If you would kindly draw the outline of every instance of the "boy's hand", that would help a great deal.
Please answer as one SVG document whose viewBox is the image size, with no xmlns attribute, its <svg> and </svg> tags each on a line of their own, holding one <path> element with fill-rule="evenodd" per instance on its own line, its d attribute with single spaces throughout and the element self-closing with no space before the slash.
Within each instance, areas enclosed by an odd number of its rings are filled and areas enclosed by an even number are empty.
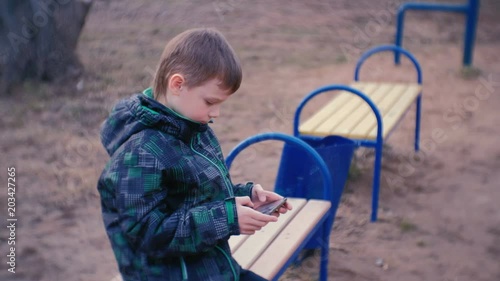
<svg viewBox="0 0 500 281">
<path fill-rule="evenodd" d="M 253 208 L 257 208 L 262 205 L 271 202 L 279 200 L 283 197 L 274 192 L 264 190 L 260 184 L 256 184 L 253 186 L 252 193 L 252 198 Z M 279 214 L 283 214 L 287 212 L 288 210 L 292 210 L 292 205 L 287 201 L 284 206 L 280 208 L 277 212 L 272 215 L 277 216 L 279 216 Z"/>
<path fill-rule="evenodd" d="M 252 209 L 254 205 L 251 200 L 247 195 L 243 197 L 235 197 L 236 206 L 238 218 L 238 222 L 241 234 L 253 234 L 264 226 L 271 222 L 276 222 L 277 220 L 276 216 L 266 215 Z"/>
</svg>

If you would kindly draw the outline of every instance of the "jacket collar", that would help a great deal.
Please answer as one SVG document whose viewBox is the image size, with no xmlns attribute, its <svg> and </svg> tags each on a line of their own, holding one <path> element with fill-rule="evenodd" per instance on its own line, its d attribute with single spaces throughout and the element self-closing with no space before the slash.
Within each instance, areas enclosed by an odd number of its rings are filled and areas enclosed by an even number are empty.
<svg viewBox="0 0 500 281">
<path fill-rule="evenodd" d="M 208 129 L 208 125 L 191 120 L 183 116 L 171 109 L 160 103 L 153 98 L 153 93 L 151 88 L 144 90 L 142 95 L 138 95 L 139 102 L 137 107 L 135 109 L 137 115 L 140 115 L 141 120 L 147 123 L 146 125 L 153 126 L 164 132 L 177 137 L 185 142 L 189 142 L 194 135 L 199 132 L 204 132 Z"/>
</svg>

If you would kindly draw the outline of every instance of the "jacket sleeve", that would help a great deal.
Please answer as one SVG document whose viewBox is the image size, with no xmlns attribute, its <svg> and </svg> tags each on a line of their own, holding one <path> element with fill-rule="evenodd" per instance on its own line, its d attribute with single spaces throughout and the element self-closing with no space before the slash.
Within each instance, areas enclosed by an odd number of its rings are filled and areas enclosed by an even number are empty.
<svg viewBox="0 0 500 281">
<path fill-rule="evenodd" d="M 132 153 L 124 153 L 114 161 L 122 162 L 119 170 L 105 173 L 115 179 L 106 181 L 114 183 L 116 202 L 116 210 L 119 216 L 120 227 L 127 240 L 134 245 L 139 246 L 141 251 L 145 251 L 151 256 L 159 258 L 195 254 L 210 249 L 222 240 L 228 239 L 230 235 L 239 235 L 236 207 L 234 197 L 221 201 L 211 202 L 187 209 L 181 204 L 173 212 L 167 208 L 167 193 L 168 186 L 164 186 L 167 171 L 160 164 L 155 157 L 146 151 L 142 150 Z"/>
<path fill-rule="evenodd" d="M 254 184 L 253 182 L 248 182 L 244 184 L 242 183 L 234 185 L 233 186 L 234 195 L 237 196 L 249 196 L 251 199 L 252 191 Z"/>
</svg>

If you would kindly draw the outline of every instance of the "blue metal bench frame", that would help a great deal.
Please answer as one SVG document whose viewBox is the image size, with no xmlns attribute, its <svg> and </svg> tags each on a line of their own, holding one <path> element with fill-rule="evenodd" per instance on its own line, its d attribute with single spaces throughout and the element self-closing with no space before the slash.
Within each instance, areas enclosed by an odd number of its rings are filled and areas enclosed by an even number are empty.
<svg viewBox="0 0 500 281">
<path fill-rule="evenodd" d="M 464 41 L 463 66 L 472 66 L 473 53 L 479 9 L 480 4 L 480 0 L 469 0 L 468 3 L 462 4 L 453 4 L 431 3 L 422 3 L 408 2 L 400 6 L 397 13 L 397 23 L 395 39 L 395 44 L 398 46 L 402 46 L 404 26 L 404 20 L 405 12 L 409 10 L 437 11 L 446 12 L 452 12 L 463 13 L 466 17 Z M 400 64 L 400 57 L 398 51 L 395 54 L 395 63 Z"/>
<path fill-rule="evenodd" d="M 300 103 L 296 110 L 294 118 L 293 131 L 294 136 L 305 139 L 310 138 L 318 138 L 318 137 L 306 135 L 301 135 L 299 131 L 300 115 L 306 103 L 316 96 L 323 93 L 333 91 L 347 91 L 360 97 L 368 104 L 375 115 L 377 122 L 377 135 L 375 140 L 358 139 L 354 140 L 358 146 L 370 147 L 375 149 L 375 159 L 373 179 L 372 198 L 372 205 L 371 222 L 377 221 L 377 216 L 379 196 L 382 153 L 383 147 L 383 128 L 382 117 L 378 109 L 371 99 L 360 91 L 351 87 L 337 84 L 333 84 L 316 89 L 304 98 Z M 422 74 L 420 65 L 414 56 L 406 50 L 400 47 L 393 45 L 384 45 L 370 49 L 361 56 L 356 65 L 354 77 L 354 81 L 359 81 L 359 74 L 362 66 L 366 59 L 375 54 L 380 52 L 391 51 L 401 53 L 408 57 L 415 67 L 417 74 L 417 80 L 418 84 L 422 84 Z M 414 145 L 415 151 L 419 151 L 420 126 L 421 108 L 422 96 L 420 92 L 416 100 L 416 114 L 415 137 L 415 141 Z"/>
<path fill-rule="evenodd" d="M 323 181 L 323 199 L 332 202 L 334 201 L 332 190 L 331 191 L 332 183 L 330 173 L 327 166 L 320 155 L 310 146 L 302 140 L 298 138 L 280 133 L 265 133 L 250 137 L 239 144 L 230 152 L 226 158 L 226 164 L 229 170 L 233 161 L 238 154 L 246 148 L 253 144 L 265 141 L 272 140 L 282 141 L 290 145 L 294 145 L 302 149 L 312 157 L 320 169 Z M 300 245 L 296 251 L 292 254 L 284 265 L 272 280 L 277 280 L 285 271 L 298 257 L 300 253 L 311 239 L 319 235 L 324 242 L 321 245 L 320 281 L 326 281 L 328 276 L 328 261 L 329 241 L 331 228 L 336 211 L 332 206 L 330 210 L 319 222 Z"/>
</svg>

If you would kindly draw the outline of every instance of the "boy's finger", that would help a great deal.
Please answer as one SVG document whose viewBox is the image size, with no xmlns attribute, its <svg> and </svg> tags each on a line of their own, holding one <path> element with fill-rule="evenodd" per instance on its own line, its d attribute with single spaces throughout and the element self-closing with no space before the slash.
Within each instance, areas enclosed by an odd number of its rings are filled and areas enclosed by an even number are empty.
<svg viewBox="0 0 500 281">
<path fill-rule="evenodd" d="M 244 206 L 252 207 L 253 209 L 254 205 L 252 201 L 251 201 L 250 197 L 246 196 L 241 196 L 243 197 L 236 197 L 235 200 L 240 204 Z"/>
<path fill-rule="evenodd" d="M 266 195 L 264 193 L 260 193 L 259 196 L 259 201 L 262 202 L 266 202 Z"/>
<path fill-rule="evenodd" d="M 268 191 L 266 191 L 266 196 L 269 200 L 267 201 L 274 201 L 279 200 L 283 197 L 276 193 Z"/>
<path fill-rule="evenodd" d="M 287 208 L 283 207 L 281 207 L 278 212 L 278 213 L 282 213 L 283 214 L 287 212 L 289 210 Z"/>
<path fill-rule="evenodd" d="M 254 186 L 254 189 L 258 198 L 260 202 L 265 202 L 266 200 L 266 192 L 259 183 Z"/>
<path fill-rule="evenodd" d="M 241 230 L 241 234 L 250 235 L 256 234 L 255 233 L 255 231 L 251 230 Z"/>
<path fill-rule="evenodd" d="M 277 220 L 277 218 L 273 216 L 264 214 L 261 213 L 256 211 L 256 215 L 253 218 L 260 221 L 269 222 L 276 222 Z"/>
<path fill-rule="evenodd" d="M 254 228 L 259 228 L 259 229 L 267 225 L 268 222 L 264 221 L 256 220 L 255 219 L 249 222 L 249 224 Z"/>
</svg>

